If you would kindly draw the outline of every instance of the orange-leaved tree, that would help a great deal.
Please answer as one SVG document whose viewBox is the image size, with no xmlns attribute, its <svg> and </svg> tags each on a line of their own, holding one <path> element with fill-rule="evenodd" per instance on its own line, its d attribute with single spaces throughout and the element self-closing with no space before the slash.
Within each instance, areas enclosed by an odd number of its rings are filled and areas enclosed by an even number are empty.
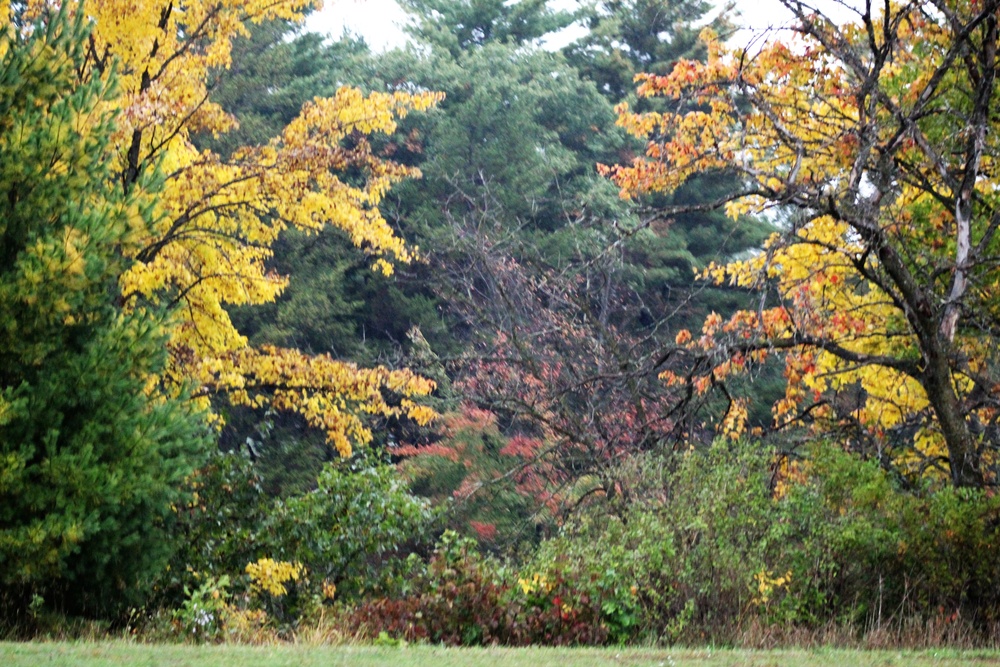
<svg viewBox="0 0 1000 667">
<path fill-rule="evenodd" d="M 761 291 L 760 307 L 706 320 L 703 336 L 678 336 L 685 349 L 716 360 L 712 371 L 692 379 L 700 390 L 776 350 L 785 353 L 787 394 L 774 408 L 778 423 L 804 418 L 824 428 L 849 422 L 871 452 L 917 476 L 939 471 L 957 486 L 979 486 L 996 481 L 1000 384 L 996 338 L 1000 331 L 1000 193 L 997 70 L 999 0 L 916 0 L 861 3 L 851 22 L 839 24 L 801 0 L 781 0 L 796 17 L 789 39 L 765 42 L 754 49 L 730 50 L 708 33 L 709 57 L 705 63 L 682 61 L 666 76 L 641 75 L 640 94 L 673 100 L 670 112 L 637 114 L 622 106 L 618 124 L 648 141 L 646 155 L 630 164 L 605 169 L 627 196 L 674 189 L 695 173 L 718 170 L 739 174 L 744 188 L 716 204 L 735 214 L 773 209 L 788 212 L 783 227 L 755 257 L 708 269 L 706 278 Z M 739 403 L 729 414 L 730 425 L 739 427 Z"/>
<path fill-rule="evenodd" d="M 148 203 L 155 208 L 156 225 L 136 230 L 140 238 L 130 267 L 120 279 L 125 308 L 157 306 L 170 312 L 170 365 L 162 377 L 150 379 L 167 387 L 189 387 L 206 406 L 213 395 L 225 396 L 234 403 L 294 411 L 322 430 L 342 454 L 371 437 L 364 414 L 406 415 L 424 423 L 433 413 L 412 400 L 431 391 L 433 384 L 407 371 L 361 369 L 326 355 L 310 357 L 294 349 L 252 348 L 231 323 L 225 307 L 271 301 L 280 294 L 287 280 L 266 268 L 274 240 L 287 227 L 316 232 L 328 224 L 339 228 L 374 258 L 375 269 L 391 273 L 393 261 L 409 261 L 410 253 L 379 213 L 377 206 L 391 184 L 416 172 L 376 156 L 366 136 L 394 130 L 396 117 L 433 105 L 441 96 L 431 93 L 363 94 L 344 87 L 331 98 L 307 102 L 298 117 L 266 145 L 244 147 L 225 160 L 210 152 L 197 150 L 190 140 L 193 133 L 226 132 L 236 121 L 211 100 L 207 83 L 211 69 L 229 66 L 232 40 L 247 34 L 247 23 L 271 19 L 300 20 L 315 0 L 60 0 L 30 0 L 26 3 L 0 4 L 2 15 L 21 27 L 53 10 L 54 3 L 85 14 L 91 24 L 86 63 L 78 75 L 84 80 L 116 73 L 120 94 L 111 102 L 118 110 L 114 172 L 124 192 L 140 189 L 152 178 L 163 179 L 160 193 Z"/>
</svg>

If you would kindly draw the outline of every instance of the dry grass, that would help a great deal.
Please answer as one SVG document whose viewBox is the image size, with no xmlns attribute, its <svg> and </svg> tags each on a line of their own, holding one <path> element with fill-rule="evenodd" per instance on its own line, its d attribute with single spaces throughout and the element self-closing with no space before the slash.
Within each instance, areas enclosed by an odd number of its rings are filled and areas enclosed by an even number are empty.
<svg viewBox="0 0 1000 667">
<path fill-rule="evenodd" d="M 738 631 L 726 637 L 726 643 L 750 649 L 769 650 L 785 647 L 813 649 L 823 647 L 872 651 L 931 651 L 945 647 L 952 650 L 1000 650 L 1000 627 L 992 626 L 986 631 L 958 618 L 935 617 L 926 621 L 915 618 L 881 624 L 871 624 L 863 629 L 848 625 L 831 623 L 817 628 L 804 628 L 792 626 L 764 625 L 753 619 Z"/>
</svg>

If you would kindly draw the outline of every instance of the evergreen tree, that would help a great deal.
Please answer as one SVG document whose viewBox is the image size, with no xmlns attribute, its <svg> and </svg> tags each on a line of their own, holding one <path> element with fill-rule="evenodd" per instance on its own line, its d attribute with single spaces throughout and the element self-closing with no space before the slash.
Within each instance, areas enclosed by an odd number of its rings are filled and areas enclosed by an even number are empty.
<svg viewBox="0 0 1000 667">
<path fill-rule="evenodd" d="M 710 287 L 695 280 L 695 274 L 713 262 L 722 262 L 761 245 L 773 229 L 766 222 L 745 217 L 735 221 L 718 211 L 692 212 L 668 216 L 657 213 L 669 206 L 696 205 L 716 200 L 740 186 L 736 176 L 718 174 L 693 180 L 669 197 L 652 195 L 638 200 L 648 225 L 625 244 L 625 271 L 643 302 L 642 309 L 652 315 L 646 321 L 669 318 L 673 328 L 700 327 L 700 321 L 711 311 L 723 311 L 746 302 L 744 293 L 724 287 Z M 722 34 L 732 29 L 731 6 L 724 6 L 716 16 L 706 20 L 714 6 L 705 0 L 600 0 L 584 11 L 589 33 L 564 49 L 565 57 L 613 103 L 628 101 L 635 109 L 653 109 L 660 101 L 637 98 L 633 78 L 639 73 L 668 74 L 680 59 L 699 60 L 707 54 L 699 35 L 704 26 Z M 625 163 L 644 149 L 639 142 L 622 140 L 622 154 L 614 161 Z"/>
<path fill-rule="evenodd" d="M 439 48 L 427 56 L 408 51 L 381 62 L 380 79 L 444 91 L 447 96 L 436 112 L 415 120 L 411 131 L 420 141 L 420 151 L 411 157 L 423 172 L 423 179 L 396 190 L 394 216 L 429 251 L 440 250 L 445 243 L 439 233 L 450 234 L 455 219 L 487 216 L 508 231 L 520 229 L 537 241 L 549 234 L 589 219 L 628 215 L 627 207 L 617 200 L 616 191 L 596 175 L 595 163 L 614 159 L 623 137 L 607 122 L 613 114 L 612 106 L 558 54 L 510 43 L 491 41 L 453 56 Z"/>
<path fill-rule="evenodd" d="M 488 43 L 497 43 L 518 46 L 535 43 L 545 36 L 569 25 L 574 17 L 570 12 L 553 10 L 549 5 L 549 0 L 520 0 L 513 2 L 506 0 L 402 0 L 401 4 L 417 21 L 407 30 L 418 42 L 446 50 L 456 60 L 463 53 Z"/>
<path fill-rule="evenodd" d="M 568 58 L 584 76 L 594 81 L 605 96 L 615 102 L 635 97 L 634 75 L 641 72 L 667 74 L 680 58 L 702 59 L 706 51 L 699 38 L 700 24 L 713 5 L 706 0 L 600 0 L 586 8 L 584 18 L 588 28 L 588 33 L 565 49 Z M 732 8 L 728 7 L 707 24 L 719 33 L 731 27 L 726 13 Z"/>
<path fill-rule="evenodd" d="M 107 615 L 142 600 L 171 552 L 171 505 L 183 502 L 179 484 L 207 450 L 207 427 L 182 398 L 162 395 L 156 389 L 156 376 L 163 371 L 166 352 L 157 314 L 143 310 L 123 312 L 117 279 L 125 267 L 124 253 L 150 219 L 149 182 L 128 198 L 119 195 L 108 169 L 113 118 L 100 110 L 115 91 L 96 78 L 85 84 L 78 83 L 88 36 L 83 12 L 71 21 L 64 10 L 23 31 L 7 25 L 0 36 L 0 593 L 4 615 L 18 614 L 34 594 L 65 611 Z"/>
</svg>

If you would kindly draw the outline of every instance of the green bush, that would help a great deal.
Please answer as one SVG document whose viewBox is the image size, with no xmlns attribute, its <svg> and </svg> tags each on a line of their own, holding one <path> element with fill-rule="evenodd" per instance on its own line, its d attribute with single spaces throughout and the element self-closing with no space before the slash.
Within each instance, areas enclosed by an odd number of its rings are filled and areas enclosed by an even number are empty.
<svg viewBox="0 0 1000 667">
<path fill-rule="evenodd" d="M 818 628 L 832 623 L 862 631 L 917 621 L 961 619 L 984 628 L 996 621 L 1000 603 L 1000 563 L 996 530 L 1000 500 L 988 493 L 948 488 L 903 489 L 874 462 L 865 462 L 828 444 L 817 444 L 791 469 L 769 448 L 752 443 L 718 443 L 705 453 L 688 452 L 671 463 L 652 456 L 633 458 L 626 471 L 635 500 L 621 517 L 606 513 L 607 508 L 596 503 L 538 550 L 525 571 L 570 583 L 571 594 L 601 601 L 601 621 L 614 641 L 644 638 L 690 641 L 731 641 L 749 626 Z"/>
<path fill-rule="evenodd" d="M 435 518 L 425 501 L 411 495 L 393 467 L 368 450 L 360 450 L 351 458 L 326 464 L 313 491 L 273 502 L 259 546 L 261 555 L 304 563 L 314 582 L 328 581 L 336 584 L 339 597 L 355 597 L 366 591 L 392 585 L 398 574 L 398 563 L 423 542 L 434 524 Z"/>
<path fill-rule="evenodd" d="M 825 568 L 798 566 L 812 580 L 813 598 L 824 604 L 802 610 L 817 618 L 832 617 L 857 623 L 884 623 L 902 617 L 930 618 L 943 612 L 981 624 L 996 621 L 1000 603 L 1000 564 L 997 539 L 1000 499 L 985 491 L 926 486 L 902 491 L 874 461 L 864 462 L 831 446 L 816 446 L 811 453 L 808 483 L 792 486 L 786 501 L 786 516 L 804 506 L 819 507 L 813 511 L 811 562 L 823 557 Z"/>
<path fill-rule="evenodd" d="M 637 510 L 629 515 L 627 523 L 616 517 L 583 517 L 577 524 L 566 528 L 560 536 L 546 541 L 522 569 L 521 589 L 531 589 L 531 597 L 537 597 L 542 589 L 549 589 L 542 598 L 546 601 L 557 600 L 571 609 L 594 605 L 597 611 L 597 623 L 611 642 L 624 642 L 644 633 L 646 620 L 661 606 L 671 604 L 676 583 L 668 566 L 675 557 L 674 535 L 667 522 L 652 512 Z"/>
<path fill-rule="evenodd" d="M 161 584 L 161 605 L 176 606 L 186 597 L 183 589 L 198 590 L 206 579 L 237 578 L 242 575 L 247 564 L 262 556 L 262 545 L 267 539 L 268 524 L 273 502 L 264 493 L 260 476 L 249 458 L 239 453 L 215 453 L 206 465 L 188 477 L 186 487 L 189 493 L 189 501 L 176 507 L 177 519 L 175 537 L 179 547 Z"/>
<path fill-rule="evenodd" d="M 184 589 L 196 590 L 201 579 L 228 576 L 247 588 L 246 565 L 264 558 L 303 564 L 307 577 L 297 585 L 295 599 L 282 600 L 282 618 L 291 624 L 336 586 L 337 599 L 351 601 L 366 592 L 399 587 L 405 557 L 423 544 L 436 519 L 424 501 L 410 495 L 394 469 L 369 450 L 359 449 L 351 459 L 339 459 L 325 465 L 313 490 L 287 498 L 269 498 L 263 491 L 261 478 L 254 464 L 242 454 L 221 453 L 188 481 L 193 494 L 191 503 L 179 509 L 179 539 L 185 546 L 172 561 L 170 578 L 165 582 L 163 603 L 174 607 L 182 602 Z"/>
</svg>

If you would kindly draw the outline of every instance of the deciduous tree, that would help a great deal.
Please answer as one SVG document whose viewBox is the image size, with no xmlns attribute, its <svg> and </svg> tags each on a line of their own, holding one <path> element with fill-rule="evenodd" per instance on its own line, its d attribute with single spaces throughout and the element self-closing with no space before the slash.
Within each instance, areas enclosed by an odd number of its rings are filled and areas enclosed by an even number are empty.
<svg viewBox="0 0 1000 667">
<path fill-rule="evenodd" d="M 730 50 L 708 34 L 708 62 L 680 61 L 669 75 L 644 75 L 639 94 L 666 98 L 672 106 L 660 113 L 634 113 L 622 106 L 619 124 L 648 141 L 645 158 L 607 170 L 628 196 L 641 192 L 673 190 L 693 175 L 710 171 L 738 171 L 745 187 L 714 203 L 735 214 L 786 207 L 795 212 L 786 228 L 752 259 L 709 269 L 707 277 L 762 291 L 761 307 L 707 320 L 702 336 L 687 343 L 688 349 L 718 360 L 713 370 L 697 379 L 701 389 L 774 350 L 786 351 L 787 395 L 776 407 L 778 420 L 805 415 L 818 423 L 851 420 L 869 452 L 902 464 L 916 474 L 940 468 L 957 487 L 995 482 L 999 382 L 994 341 L 998 331 L 998 265 L 997 131 L 998 1 L 933 0 L 863 4 L 851 22 L 839 25 L 800 0 L 782 0 L 797 18 L 792 39 L 769 41 L 757 50 Z"/>
<path fill-rule="evenodd" d="M 235 403 L 295 411 L 327 434 L 329 440 L 344 454 L 371 437 L 362 417 L 366 413 L 405 414 L 424 422 L 431 412 L 414 404 L 411 397 L 428 393 L 432 385 L 410 373 L 380 368 L 365 370 L 327 356 L 307 356 L 294 349 L 252 348 L 232 325 L 226 306 L 269 302 L 283 290 L 287 280 L 266 268 L 272 245 L 283 229 L 294 228 L 315 232 L 329 225 L 343 229 L 354 243 L 372 254 L 376 268 L 391 273 L 391 261 L 408 261 L 411 253 L 378 212 L 377 204 L 392 184 L 416 172 L 373 155 L 367 135 L 395 128 L 395 117 L 430 106 L 440 97 L 431 93 L 362 93 L 342 87 L 332 97 L 310 101 L 280 135 L 265 144 L 236 150 L 225 160 L 208 150 L 197 151 L 190 139 L 194 132 L 224 132 L 233 126 L 233 119 L 211 100 L 206 83 L 213 68 L 229 66 L 233 38 L 247 33 L 246 23 L 274 19 L 298 20 L 310 0 L 212 2 L 197 0 L 140 3 L 99 0 L 82 5 L 64 0 L 70 12 L 85 11 L 93 27 L 79 74 L 86 81 L 117 74 L 123 94 L 110 103 L 121 110 L 114 137 L 114 169 L 122 191 L 130 194 L 153 170 L 160 169 L 166 181 L 156 204 L 157 223 L 130 254 L 136 261 L 121 277 L 123 303 L 130 308 L 162 304 L 180 314 L 169 340 L 170 364 L 160 379 L 170 387 L 193 382 L 204 404 L 212 394 L 222 394 Z M 27 17 L 48 12 L 51 3 L 40 0 L 25 3 Z M 402 398 L 391 403 L 386 391 Z"/>
</svg>

